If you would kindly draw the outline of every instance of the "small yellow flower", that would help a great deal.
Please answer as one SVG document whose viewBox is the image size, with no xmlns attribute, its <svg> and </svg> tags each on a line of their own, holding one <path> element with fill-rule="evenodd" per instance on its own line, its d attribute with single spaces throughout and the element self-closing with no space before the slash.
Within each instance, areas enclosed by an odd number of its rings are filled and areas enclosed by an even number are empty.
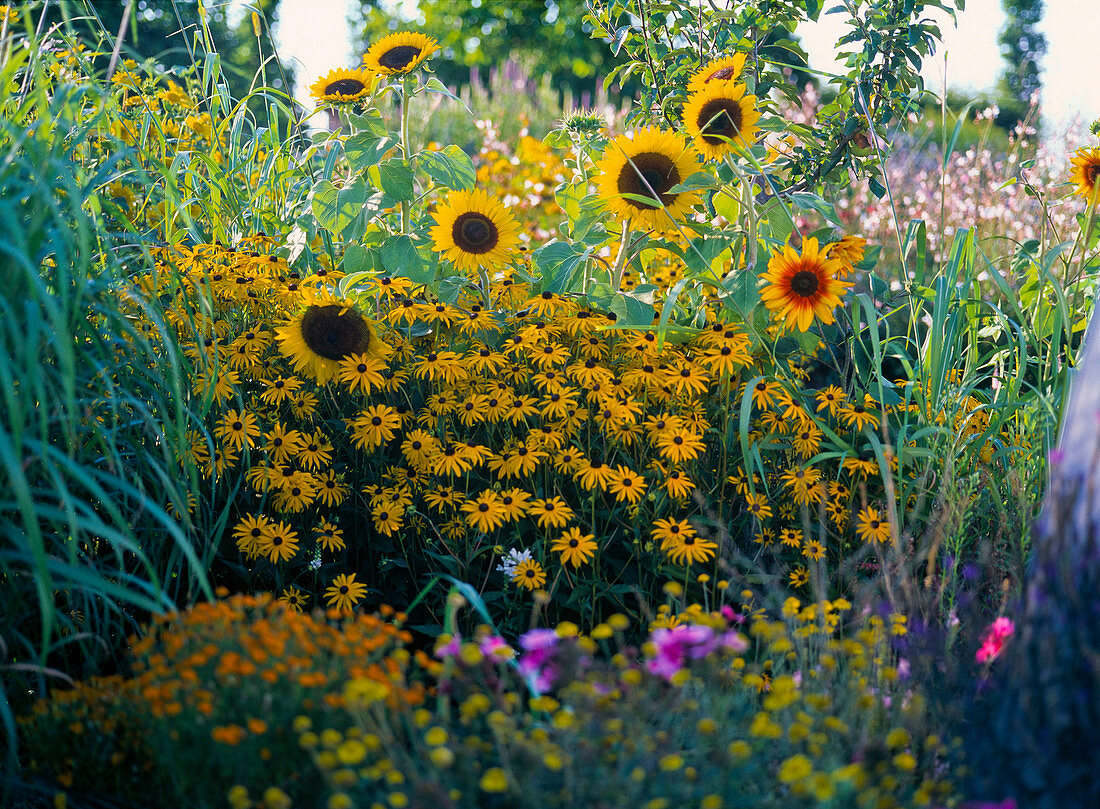
<svg viewBox="0 0 1100 809">
<path fill-rule="evenodd" d="M 508 778 L 504 770 L 498 767 L 492 767 L 485 772 L 481 777 L 479 781 L 479 786 L 482 791 L 490 793 L 502 793 L 507 791 L 508 787 Z"/>
</svg>

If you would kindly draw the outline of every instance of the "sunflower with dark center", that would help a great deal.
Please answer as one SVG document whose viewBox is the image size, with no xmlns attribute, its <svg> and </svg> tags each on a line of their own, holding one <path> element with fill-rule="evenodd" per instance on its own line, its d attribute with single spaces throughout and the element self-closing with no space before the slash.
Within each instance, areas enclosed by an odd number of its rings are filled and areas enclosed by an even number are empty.
<svg viewBox="0 0 1100 809">
<path fill-rule="evenodd" d="M 334 69 L 310 86 L 311 96 L 317 100 L 318 104 L 339 105 L 349 105 L 360 101 L 370 95 L 373 76 L 364 70 Z"/>
<path fill-rule="evenodd" d="M 290 358 L 296 371 L 312 377 L 322 384 L 339 375 L 341 361 L 354 354 L 372 357 L 384 357 L 389 349 L 378 336 L 372 322 L 348 304 L 338 299 L 327 300 L 323 298 L 314 302 L 277 330 L 276 335 L 281 353 Z"/>
<path fill-rule="evenodd" d="M 769 260 L 768 271 L 759 277 L 767 283 L 761 293 L 762 302 L 790 329 L 797 328 L 804 333 L 816 316 L 824 323 L 833 323 L 833 312 L 851 284 L 836 277 L 842 263 L 819 249 L 818 241 L 814 238 L 806 238 L 800 255 L 788 243 Z"/>
<path fill-rule="evenodd" d="M 515 219 L 499 200 L 491 197 L 485 191 L 478 189 L 470 191 L 453 191 L 435 213 L 436 226 L 431 230 L 434 251 L 441 253 L 459 269 L 465 272 L 474 272 L 480 269 L 498 268 L 509 264 L 519 244 L 518 225 Z"/>
<path fill-rule="evenodd" d="M 598 193 L 613 213 L 623 220 L 630 219 L 638 228 L 665 230 L 674 229 L 676 221 L 685 219 L 700 199 L 698 191 L 673 191 L 698 169 L 698 153 L 683 137 L 673 132 L 647 127 L 616 138 L 609 143 L 598 165 Z"/>
<path fill-rule="evenodd" d="M 1091 200 L 1098 193 L 1097 189 L 1100 188 L 1100 148 L 1082 148 L 1077 151 L 1071 161 L 1071 181 L 1076 185 L 1074 193 L 1085 197 Z"/>
<path fill-rule="evenodd" d="M 688 98 L 683 110 L 683 126 L 706 159 L 717 159 L 736 148 L 747 149 L 756 140 L 759 130 L 756 124 L 760 116 L 755 104 L 756 96 L 746 95 L 745 85 L 716 81 L 706 84 Z"/>
<path fill-rule="evenodd" d="M 708 84 L 726 82 L 735 82 L 739 77 L 744 67 L 746 60 L 746 54 L 738 53 L 733 55 L 714 60 L 703 66 L 689 78 L 687 90 L 689 96 L 695 94 Z"/>
<path fill-rule="evenodd" d="M 438 43 L 432 38 L 416 32 L 398 32 L 385 37 L 371 47 L 363 58 L 364 69 L 381 75 L 402 75 L 410 73 L 420 66 L 423 62 L 440 49 Z"/>
</svg>

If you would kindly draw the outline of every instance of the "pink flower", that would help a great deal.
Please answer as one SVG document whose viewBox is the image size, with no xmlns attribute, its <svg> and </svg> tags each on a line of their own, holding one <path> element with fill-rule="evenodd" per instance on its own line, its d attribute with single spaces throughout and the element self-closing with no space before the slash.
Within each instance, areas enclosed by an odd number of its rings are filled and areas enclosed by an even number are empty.
<svg viewBox="0 0 1100 809">
<path fill-rule="evenodd" d="M 511 659 L 514 655 L 514 650 L 499 636 L 492 635 L 481 639 L 479 646 L 480 650 L 485 657 L 503 660 Z"/>
<path fill-rule="evenodd" d="M 1006 617 L 1000 617 L 993 622 L 986 632 L 981 645 L 975 655 L 975 660 L 980 664 L 984 664 L 996 658 L 1003 649 L 1006 641 L 1014 632 L 1014 624 L 1012 620 Z"/>
<path fill-rule="evenodd" d="M 461 645 L 461 637 L 457 632 L 446 644 L 437 648 L 434 653 L 437 658 L 444 659 L 454 658 L 458 655 Z"/>
</svg>

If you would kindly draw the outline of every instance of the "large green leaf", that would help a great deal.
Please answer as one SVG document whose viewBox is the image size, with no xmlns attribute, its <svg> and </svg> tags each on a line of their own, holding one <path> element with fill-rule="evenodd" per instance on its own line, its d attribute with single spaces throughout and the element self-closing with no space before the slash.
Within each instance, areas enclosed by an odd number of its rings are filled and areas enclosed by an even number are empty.
<svg viewBox="0 0 1100 809">
<path fill-rule="evenodd" d="M 360 181 L 356 181 L 342 188 L 337 188 L 331 181 L 321 180 L 314 188 L 311 206 L 314 216 L 321 225 L 334 233 L 339 234 L 366 208 L 369 196 L 369 189 Z"/>
<path fill-rule="evenodd" d="M 471 158 L 457 146 L 450 145 L 441 150 L 422 152 L 419 158 L 419 165 L 428 176 L 445 187 L 456 190 L 467 190 L 474 187 L 476 180 L 476 173 Z"/>
</svg>

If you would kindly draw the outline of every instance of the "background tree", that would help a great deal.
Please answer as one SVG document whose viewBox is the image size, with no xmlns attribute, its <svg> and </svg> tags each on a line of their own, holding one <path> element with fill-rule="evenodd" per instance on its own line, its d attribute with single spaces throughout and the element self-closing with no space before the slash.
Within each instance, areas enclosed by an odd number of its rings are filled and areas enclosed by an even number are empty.
<svg viewBox="0 0 1100 809">
<path fill-rule="evenodd" d="M 119 31 L 125 13 L 130 12 L 121 56 L 139 61 L 154 59 L 168 68 L 187 67 L 193 63 L 189 48 L 200 25 L 199 9 L 200 0 L 138 0 L 128 9 L 128 0 L 60 0 L 47 6 L 46 26 L 61 24 L 88 43 L 103 42 L 108 54 Z M 228 3 L 206 7 L 207 24 L 215 47 L 221 58 L 222 71 L 233 97 L 239 99 L 249 92 L 262 60 L 275 52 L 268 23 L 274 25 L 280 0 L 249 0 L 247 7 L 235 7 Z M 268 85 L 292 95 L 291 73 L 269 64 L 267 74 Z M 262 20 L 259 43 L 252 26 L 250 9 L 258 10 Z"/>
<path fill-rule="evenodd" d="M 1011 111 L 1017 120 L 1025 115 L 1030 107 L 1033 96 L 1038 92 L 1041 86 L 1039 63 L 1046 52 L 1047 44 L 1045 37 L 1038 29 L 1044 11 L 1043 0 L 1001 0 L 1006 16 L 1006 21 L 998 39 L 1006 65 L 1000 80 L 1001 92 Z"/>
<path fill-rule="evenodd" d="M 597 85 L 620 61 L 605 42 L 591 38 L 592 26 L 584 18 L 587 12 L 585 0 L 419 0 L 417 17 L 408 22 L 379 7 L 376 0 L 360 0 L 351 26 L 360 36 L 355 44 L 363 52 L 374 41 L 396 30 L 417 30 L 436 39 L 444 50 L 433 62 L 433 70 L 447 86 L 460 87 L 470 81 L 471 68 L 490 68 L 511 59 L 520 63 L 537 79 L 548 72 L 555 87 L 571 89 L 577 98 L 584 92 L 594 93 Z"/>
</svg>

